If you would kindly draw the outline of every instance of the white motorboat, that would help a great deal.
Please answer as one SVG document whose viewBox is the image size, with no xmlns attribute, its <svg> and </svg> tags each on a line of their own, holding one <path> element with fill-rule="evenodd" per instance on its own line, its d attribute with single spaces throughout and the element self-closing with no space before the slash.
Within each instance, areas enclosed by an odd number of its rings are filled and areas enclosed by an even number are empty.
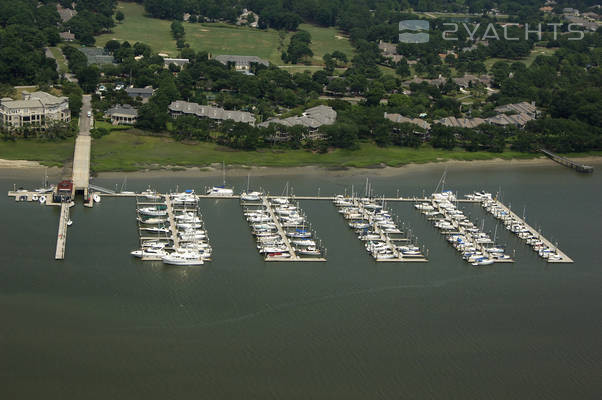
<svg viewBox="0 0 602 400">
<path fill-rule="evenodd" d="M 166 251 L 160 248 L 142 248 L 144 249 L 135 250 L 130 253 L 133 256 L 139 258 L 150 257 L 154 257 L 161 258 L 170 254 L 166 252 Z"/>
<path fill-rule="evenodd" d="M 154 233 L 169 233 L 170 231 L 170 229 L 168 228 L 154 227 L 148 227 L 144 228 L 140 228 L 141 231 L 144 231 Z"/>
<path fill-rule="evenodd" d="M 291 242 L 296 245 L 303 246 L 316 246 L 316 245 L 315 241 L 308 239 L 304 239 L 306 240 L 292 240 Z"/>
<path fill-rule="evenodd" d="M 310 246 L 308 247 L 300 248 L 296 248 L 294 249 L 297 254 L 302 255 L 308 255 L 317 256 L 321 255 L 320 251 L 314 246 Z"/>
<path fill-rule="evenodd" d="M 73 222 L 70 218 L 67 223 L 67 226 L 71 226 L 73 223 Z"/>
<path fill-rule="evenodd" d="M 138 217 L 137 220 L 142 223 L 145 224 L 151 225 L 158 224 L 162 224 L 167 222 L 169 221 L 165 218 L 146 218 Z"/>
<path fill-rule="evenodd" d="M 195 266 L 204 264 L 204 260 L 201 253 L 197 251 L 191 251 L 187 249 L 181 249 L 173 253 L 162 257 L 163 263 L 172 265 L 187 266 Z"/>
<path fill-rule="evenodd" d="M 94 193 L 92 197 L 94 202 L 98 203 L 101 202 L 101 197 L 98 193 Z"/>
<path fill-rule="evenodd" d="M 47 196 L 44 195 L 40 196 L 38 200 L 40 204 L 45 204 L 46 202 L 46 197 Z"/>
<path fill-rule="evenodd" d="M 166 210 L 159 209 L 155 207 L 145 207 L 147 208 L 142 208 L 138 210 L 139 213 L 143 215 L 154 216 L 164 216 L 168 215 Z"/>
</svg>

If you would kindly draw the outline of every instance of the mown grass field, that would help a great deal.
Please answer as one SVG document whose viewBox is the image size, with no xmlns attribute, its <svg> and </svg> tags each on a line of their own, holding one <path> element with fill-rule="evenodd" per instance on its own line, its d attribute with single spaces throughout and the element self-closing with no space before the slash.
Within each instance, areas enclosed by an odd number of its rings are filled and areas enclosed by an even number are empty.
<svg viewBox="0 0 602 400">
<path fill-rule="evenodd" d="M 161 53 L 165 53 L 171 56 L 177 56 L 178 52 L 170 30 L 171 21 L 156 19 L 151 19 L 145 16 L 145 12 L 142 5 L 134 3 L 119 2 L 117 8 L 125 14 L 125 20 L 121 23 L 116 23 L 112 33 L 104 34 L 96 37 L 96 45 L 103 48 L 107 41 L 114 39 L 122 41 L 129 41 L 132 45 L 136 42 L 143 42 L 151 46 L 154 51 Z"/>
<path fill-rule="evenodd" d="M 483 152 L 467 152 L 463 150 L 450 151 L 434 149 L 429 146 L 416 149 L 394 147 L 380 148 L 373 144 L 363 143 L 358 151 L 338 149 L 325 154 L 318 154 L 303 150 L 278 150 L 264 149 L 257 151 L 239 151 L 209 143 L 198 143 L 190 144 L 177 142 L 167 137 L 137 135 L 135 130 L 131 131 L 116 131 L 100 139 L 94 140 L 92 148 L 92 169 L 97 172 L 122 170 L 130 171 L 161 166 L 178 166 L 182 167 L 203 166 L 224 161 L 228 164 L 235 165 L 273 166 L 285 167 L 292 166 L 317 165 L 339 167 L 367 167 L 379 165 L 398 166 L 411 163 L 422 163 L 449 160 L 482 160 L 498 158 L 508 159 L 517 158 L 533 158 L 531 154 L 512 152 L 498 154 Z"/>
<path fill-rule="evenodd" d="M 220 23 L 184 23 L 186 34 L 185 39 L 193 49 L 206 51 L 214 55 L 222 54 L 253 55 L 266 59 L 277 65 L 282 65 L 281 54 L 288 45 L 291 33 L 281 33 L 275 30 L 261 30 Z M 123 23 L 116 23 L 112 33 L 104 34 L 97 37 L 97 46 L 103 47 L 111 38 L 122 41 L 127 40 L 132 44 L 138 41 L 150 45 L 154 51 L 168 54 L 172 56 L 177 56 L 178 52 L 170 30 L 171 21 L 156 19 L 147 17 L 142 5 L 135 3 L 119 2 L 117 8 L 123 12 L 125 16 Z M 322 56 L 335 50 L 343 51 L 350 59 L 353 53 L 353 49 L 348 39 L 334 28 L 324 28 L 302 23 L 299 29 L 308 30 L 312 36 L 312 43 L 311 47 L 314 54 L 311 64 L 322 65 Z"/>
</svg>

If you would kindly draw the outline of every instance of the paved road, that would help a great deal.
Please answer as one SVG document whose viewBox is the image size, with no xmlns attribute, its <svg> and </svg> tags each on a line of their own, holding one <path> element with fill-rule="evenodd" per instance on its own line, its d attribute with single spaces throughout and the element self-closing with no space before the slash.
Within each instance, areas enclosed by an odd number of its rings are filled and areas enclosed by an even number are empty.
<svg viewBox="0 0 602 400">
<path fill-rule="evenodd" d="M 88 116 L 88 112 L 91 111 L 91 95 L 84 95 L 82 109 L 80 114 L 79 127 L 79 133 L 76 139 L 73 166 L 73 183 L 76 190 L 87 190 L 89 183 L 90 155 L 91 147 L 90 127 L 91 127 L 92 118 Z"/>
</svg>

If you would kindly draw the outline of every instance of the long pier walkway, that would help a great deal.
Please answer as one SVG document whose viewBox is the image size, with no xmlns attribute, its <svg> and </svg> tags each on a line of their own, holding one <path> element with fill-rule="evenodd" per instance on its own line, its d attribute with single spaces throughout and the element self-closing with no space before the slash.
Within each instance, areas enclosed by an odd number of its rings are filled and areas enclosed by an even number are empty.
<svg viewBox="0 0 602 400">
<path fill-rule="evenodd" d="M 590 166 L 576 162 L 556 154 L 548 150 L 544 149 L 539 149 L 539 151 L 554 161 L 560 164 L 570 168 L 574 169 L 579 172 L 586 173 L 593 173 L 594 169 L 592 166 Z"/>
<path fill-rule="evenodd" d="M 57 260 L 64 260 L 65 256 L 66 241 L 67 235 L 68 222 L 70 218 L 70 203 L 61 203 L 61 212 L 60 214 L 58 231 L 56 247 L 55 258 Z"/>
<path fill-rule="evenodd" d="M 179 238 L 177 228 L 175 221 L 174 209 L 172 201 L 170 196 L 165 196 L 165 203 L 167 207 L 167 212 L 168 218 L 170 225 L 170 229 L 172 237 L 173 245 L 175 249 L 179 249 L 180 245 L 179 242 Z"/>
<path fill-rule="evenodd" d="M 281 259 L 277 257 L 272 257 L 265 260 L 280 261 L 300 261 L 300 259 L 294 250 L 279 220 L 275 214 L 271 204 L 270 203 L 267 196 L 262 196 L 262 202 L 264 206 L 272 218 L 272 222 L 276 225 L 277 230 L 287 249 L 288 253 L 290 254 L 290 258 L 285 258 Z"/>
<path fill-rule="evenodd" d="M 86 94 L 83 98 L 83 103 L 79 121 L 79 133 L 76 139 L 73 162 L 73 183 L 74 191 L 84 190 L 84 198 L 87 198 L 89 186 L 90 164 L 91 141 L 90 130 L 92 123 L 92 117 L 88 117 L 87 113 L 91 110 L 91 96 Z"/>
</svg>

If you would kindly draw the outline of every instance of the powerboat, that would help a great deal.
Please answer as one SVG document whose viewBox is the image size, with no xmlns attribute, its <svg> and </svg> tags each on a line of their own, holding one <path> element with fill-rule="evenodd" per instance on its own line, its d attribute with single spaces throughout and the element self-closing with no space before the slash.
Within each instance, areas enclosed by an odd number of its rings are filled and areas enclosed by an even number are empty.
<svg viewBox="0 0 602 400">
<path fill-rule="evenodd" d="M 171 265 L 188 266 L 195 266 L 204 264 L 203 258 L 200 252 L 196 251 L 191 251 L 187 249 L 181 249 L 169 255 L 162 256 L 163 263 Z"/>
</svg>

